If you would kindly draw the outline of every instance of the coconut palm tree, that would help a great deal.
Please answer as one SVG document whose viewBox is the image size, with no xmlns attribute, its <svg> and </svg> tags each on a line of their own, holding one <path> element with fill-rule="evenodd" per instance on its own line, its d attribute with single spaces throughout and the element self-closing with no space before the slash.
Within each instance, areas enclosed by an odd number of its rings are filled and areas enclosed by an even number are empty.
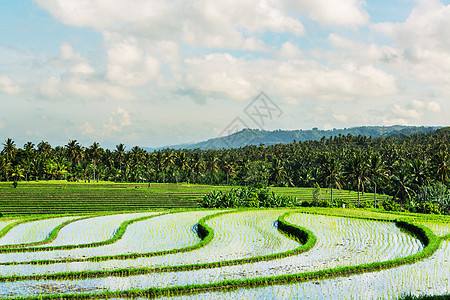
<svg viewBox="0 0 450 300">
<path fill-rule="evenodd" d="M 333 194 L 333 185 L 340 189 L 343 187 L 341 183 L 342 177 L 341 166 L 338 160 L 331 154 L 327 152 L 319 156 L 318 160 L 319 168 L 319 174 L 318 179 L 326 183 L 326 184 L 330 189 L 331 203 L 334 203 Z"/>
<path fill-rule="evenodd" d="M 365 183 L 369 180 L 367 169 L 366 159 L 361 152 L 357 151 L 359 152 L 354 152 L 352 156 L 347 162 L 344 173 L 345 177 L 351 182 L 355 183 L 357 187 L 357 191 L 358 195 L 357 199 L 358 207 L 360 207 L 360 193 L 361 189 L 364 190 Z"/>
<path fill-rule="evenodd" d="M 5 155 L 7 163 L 8 162 L 12 162 L 13 159 L 15 155 L 17 148 L 16 150 L 16 145 L 14 141 L 10 138 L 8 138 L 3 144 L 4 147 L 2 151 L 2 154 Z"/>
<path fill-rule="evenodd" d="M 414 193 L 412 188 L 413 184 L 413 179 L 411 173 L 410 166 L 405 163 L 401 163 L 397 168 L 391 179 L 392 179 L 393 185 L 396 190 L 395 196 L 399 198 L 400 202 L 400 207 L 408 202 L 413 197 Z"/>
<path fill-rule="evenodd" d="M 286 178 L 287 174 L 284 168 L 283 162 L 279 159 L 278 158 L 274 158 L 271 165 L 270 170 L 270 180 L 276 183 L 278 187 L 282 181 L 283 182 Z"/>
<path fill-rule="evenodd" d="M 93 180 L 95 183 L 96 175 L 96 165 L 98 161 L 101 157 L 102 152 L 102 148 L 100 147 L 99 143 L 95 142 L 88 148 L 90 157 L 92 160 L 94 165 L 93 172 Z M 98 182 L 98 177 L 97 180 Z"/>
<path fill-rule="evenodd" d="M 369 159 L 367 172 L 368 170 L 368 176 L 373 184 L 374 184 L 374 206 L 376 209 L 377 205 L 377 182 L 381 180 L 384 180 L 388 178 L 387 171 L 388 173 L 387 169 L 385 169 L 383 161 L 381 160 L 381 156 L 378 152 L 374 152 L 370 155 Z"/>
</svg>

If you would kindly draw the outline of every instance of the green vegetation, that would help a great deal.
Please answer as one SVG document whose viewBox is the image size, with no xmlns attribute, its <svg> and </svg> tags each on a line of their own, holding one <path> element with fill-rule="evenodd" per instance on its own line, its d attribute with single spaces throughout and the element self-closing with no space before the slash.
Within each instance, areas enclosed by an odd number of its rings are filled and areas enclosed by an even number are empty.
<svg viewBox="0 0 450 300">
<path fill-rule="evenodd" d="M 398 135 L 376 138 L 363 136 L 339 135 L 314 141 L 294 142 L 289 144 L 263 145 L 258 146 L 250 145 L 240 148 L 212 150 L 180 150 L 166 149 L 150 153 L 137 146 L 128 151 L 123 144 L 117 145 L 114 151 L 102 149 L 98 143 L 85 148 L 75 140 L 71 140 L 63 147 L 53 147 L 42 140 L 36 147 L 31 143 L 25 144 L 23 149 L 17 147 L 12 139 L 5 139 L 0 156 L 0 181 L 8 182 L 13 181 L 19 183 L 14 189 L 11 183 L 0 187 L 1 199 L 8 199 L 1 206 L 14 205 L 10 200 L 20 196 L 27 197 L 25 181 L 58 180 L 81 181 L 89 185 L 106 185 L 110 182 L 140 182 L 139 188 L 134 193 L 127 191 L 137 206 L 147 209 L 153 207 L 145 203 L 145 196 L 155 196 L 141 190 L 145 187 L 152 189 L 155 183 L 188 183 L 235 186 L 249 186 L 255 184 L 279 187 L 301 187 L 314 188 L 316 184 L 329 190 L 330 203 L 346 204 L 336 192 L 342 189 L 356 191 L 357 197 L 356 205 L 379 207 L 382 202 L 378 194 L 390 195 L 394 202 L 388 208 L 403 211 L 450 214 L 449 190 L 450 160 L 448 145 L 450 141 L 450 132 L 444 128 L 424 134 Z M 200 195 L 194 192 L 177 198 L 171 196 L 160 202 L 167 207 L 195 207 Z M 67 185 L 68 191 L 53 191 L 55 197 L 75 202 L 78 197 L 91 197 Z M 123 195 L 118 189 L 116 202 L 103 201 L 107 211 L 120 211 L 134 208 L 119 205 Z M 35 210 L 40 213 L 53 213 L 53 207 L 44 202 L 42 207 Z M 423 197 L 424 193 L 435 192 L 437 188 L 444 193 L 440 197 Z M 370 203 L 364 204 L 363 194 L 374 193 Z M 101 189 L 93 189 L 93 197 L 98 199 L 102 197 Z M 91 205 L 90 211 L 98 210 L 99 205 Z M 191 205 L 180 202 L 191 199 Z M 38 194 L 29 200 L 40 198 Z M 439 182 L 444 188 L 436 187 Z M 32 202 L 30 207 L 37 207 Z"/>
</svg>

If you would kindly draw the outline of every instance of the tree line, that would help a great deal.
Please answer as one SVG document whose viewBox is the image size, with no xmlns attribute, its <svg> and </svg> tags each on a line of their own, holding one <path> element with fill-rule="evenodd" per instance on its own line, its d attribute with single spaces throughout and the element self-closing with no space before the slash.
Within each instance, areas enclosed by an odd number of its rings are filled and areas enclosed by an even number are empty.
<svg viewBox="0 0 450 300">
<path fill-rule="evenodd" d="M 450 160 L 448 148 L 450 135 L 449 128 L 443 128 L 428 134 L 398 135 L 381 138 L 374 138 L 362 136 L 342 135 L 316 141 L 296 142 L 266 146 L 262 144 L 258 146 L 251 145 L 239 148 L 214 150 L 181 150 L 165 149 L 150 153 L 135 145 L 129 151 L 124 144 L 118 144 L 114 150 L 104 149 L 96 142 L 84 148 L 77 140 L 69 140 L 66 145 L 53 147 L 47 142 L 42 141 L 36 145 L 29 141 L 20 149 L 10 137 L 4 141 L 0 157 L 0 181 L 43 180 L 66 179 L 70 181 L 94 181 L 103 180 L 115 182 L 159 182 L 172 183 L 185 182 L 205 184 L 221 184 L 246 186 L 256 184 L 282 186 L 313 187 L 317 184 L 330 189 L 333 202 L 333 189 L 340 188 L 358 191 L 358 206 L 360 193 L 367 191 L 392 195 L 401 206 L 422 198 L 429 199 L 430 194 L 445 191 L 449 184 Z"/>
</svg>

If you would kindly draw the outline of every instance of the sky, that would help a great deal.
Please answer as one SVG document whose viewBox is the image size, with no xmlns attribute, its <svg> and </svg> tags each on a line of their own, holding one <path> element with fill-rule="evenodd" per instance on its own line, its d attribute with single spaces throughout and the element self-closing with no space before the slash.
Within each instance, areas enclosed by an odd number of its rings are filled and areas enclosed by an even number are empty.
<svg viewBox="0 0 450 300">
<path fill-rule="evenodd" d="M 450 100 L 450 0 L 300 0 L 132 0 L 0 0 L 0 141 L 11 137 L 19 148 L 29 140 L 36 144 L 43 140 L 54 146 L 64 146 L 71 140 L 76 140 L 86 147 L 97 141 L 105 148 L 112 148 L 123 142 L 130 150 L 133 146 L 153 147 L 201 141 L 228 134 L 246 127 L 267 130 L 326 129 L 376 125 L 449 126 Z"/>
</svg>

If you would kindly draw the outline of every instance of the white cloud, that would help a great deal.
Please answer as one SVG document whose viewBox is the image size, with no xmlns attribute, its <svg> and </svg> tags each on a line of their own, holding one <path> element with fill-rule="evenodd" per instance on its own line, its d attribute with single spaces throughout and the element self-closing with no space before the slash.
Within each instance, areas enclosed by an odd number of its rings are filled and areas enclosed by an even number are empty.
<svg viewBox="0 0 450 300">
<path fill-rule="evenodd" d="M 428 111 L 435 113 L 440 113 L 442 111 L 441 107 L 439 103 L 435 101 L 432 101 L 426 104 L 428 105 L 426 106 Z"/>
<path fill-rule="evenodd" d="M 146 54 L 143 48 L 141 47 L 136 39 L 128 39 L 117 42 L 113 42 L 108 51 L 107 78 L 114 83 L 124 86 L 139 86 L 143 85 L 156 77 L 159 73 L 160 62 L 155 58 Z"/>
<path fill-rule="evenodd" d="M 301 14 L 305 14 L 314 20 L 327 25 L 364 25 L 368 23 L 370 18 L 369 14 L 363 9 L 364 1 L 358 0 L 311 0 L 295 1 L 283 0 L 287 9 L 293 9 Z"/>
<path fill-rule="evenodd" d="M 82 134 L 85 135 L 91 134 L 95 132 L 94 128 L 91 126 L 89 122 L 85 122 L 84 124 L 80 126 L 81 131 L 82 129 Z"/>
<path fill-rule="evenodd" d="M 277 57 L 281 59 L 299 59 L 303 56 L 302 52 L 298 47 L 293 44 L 289 42 L 286 42 L 282 44 L 281 48 L 276 54 Z"/>
<path fill-rule="evenodd" d="M 398 55 L 395 60 L 391 62 L 391 66 L 400 71 L 402 76 L 430 86 L 433 90 L 442 92 L 448 96 L 450 95 L 450 90 L 447 88 L 450 83 L 450 56 L 448 55 L 450 48 L 450 5 L 444 5 L 436 0 L 430 0 L 428 1 L 418 1 L 419 5 L 413 9 L 407 20 L 403 23 L 385 23 L 373 25 L 376 30 L 388 36 L 394 40 Z"/>
<path fill-rule="evenodd" d="M 333 117 L 338 121 L 343 122 L 347 122 L 348 120 L 348 116 L 344 114 L 333 114 Z"/>
<path fill-rule="evenodd" d="M 20 93 L 21 91 L 21 89 L 19 85 L 15 83 L 7 76 L 0 76 L 0 91 L 10 95 L 16 95 Z"/>
<path fill-rule="evenodd" d="M 73 48 L 70 44 L 66 43 L 63 43 L 60 47 L 61 55 L 61 59 L 66 60 L 81 60 L 82 58 L 81 54 L 79 53 L 74 52 Z"/>
<path fill-rule="evenodd" d="M 0 129 L 2 129 L 6 128 L 7 124 L 5 121 L 1 120 L 0 121 Z"/>
<path fill-rule="evenodd" d="M 414 100 L 404 108 L 397 104 L 392 107 L 392 112 L 395 116 L 404 118 L 409 119 L 413 119 L 417 120 L 422 119 L 428 113 L 439 113 L 442 111 L 441 107 L 439 103 L 435 101 L 431 101 L 427 102 L 418 100 Z"/>
<path fill-rule="evenodd" d="M 397 116 L 405 118 L 419 119 L 421 118 L 423 114 L 415 109 L 414 108 L 408 109 L 403 108 L 396 104 L 395 104 L 392 109 L 392 112 Z"/>
<path fill-rule="evenodd" d="M 91 74 L 95 73 L 95 71 L 93 67 L 87 63 L 81 63 L 72 67 L 69 72 L 75 74 Z"/>
<path fill-rule="evenodd" d="M 128 112 L 122 108 L 118 107 L 116 111 L 112 112 L 111 116 L 109 118 L 107 123 L 103 125 L 104 128 L 109 131 L 118 132 L 122 131 L 123 128 L 132 125 L 131 120 Z"/>
<path fill-rule="evenodd" d="M 45 97 L 50 98 L 57 98 L 61 96 L 62 95 L 60 90 L 59 89 L 59 88 L 61 81 L 60 79 L 54 76 L 53 76 L 47 81 L 48 82 L 41 87 L 41 92 Z"/>
</svg>

